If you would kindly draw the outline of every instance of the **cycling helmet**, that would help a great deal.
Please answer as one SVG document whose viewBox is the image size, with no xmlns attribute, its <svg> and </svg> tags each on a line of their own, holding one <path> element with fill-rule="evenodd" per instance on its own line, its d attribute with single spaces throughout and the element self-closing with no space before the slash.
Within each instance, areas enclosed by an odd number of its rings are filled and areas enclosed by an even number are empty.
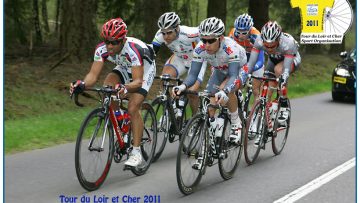
<svg viewBox="0 0 360 203">
<path fill-rule="evenodd" d="M 238 16 L 234 23 L 234 26 L 236 30 L 250 30 L 251 27 L 253 27 L 253 19 L 250 15 L 246 14 L 241 14 L 243 15 Z"/>
<path fill-rule="evenodd" d="M 223 34 L 225 30 L 225 26 L 221 19 L 214 17 L 210 17 L 212 18 L 208 18 L 202 21 L 199 27 L 199 31 L 201 36 L 209 36 L 214 35 L 217 37 L 223 35 Z"/>
<path fill-rule="evenodd" d="M 159 20 L 158 21 L 158 26 L 161 30 L 162 29 L 176 28 L 180 23 L 181 22 L 179 16 L 174 12 L 167 12 L 160 16 Z"/>
<path fill-rule="evenodd" d="M 125 38 L 128 31 L 125 22 L 120 18 L 114 18 L 116 19 L 112 19 L 105 23 L 102 28 L 101 35 L 104 39 L 116 39 L 116 40 Z"/>
<path fill-rule="evenodd" d="M 261 32 L 261 36 L 262 40 L 268 43 L 271 43 L 278 39 L 282 32 L 282 30 L 280 26 L 276 21 L 272 22 L 273 21 L 269 21 L 262 27 Z"/>
</svg>

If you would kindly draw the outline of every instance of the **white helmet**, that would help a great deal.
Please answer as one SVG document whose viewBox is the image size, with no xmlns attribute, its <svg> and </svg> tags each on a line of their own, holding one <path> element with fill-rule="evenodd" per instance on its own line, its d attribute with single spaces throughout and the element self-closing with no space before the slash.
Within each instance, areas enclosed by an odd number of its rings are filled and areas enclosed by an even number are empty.
<svg viewBox="0 0 360 203">
<path fill-rule="evenodd" d="M 223 35 L 223 34 L 225 30 L 225 26 L 221 19 L 214 17 L 210 17 L 212 18 L 208 18 L 202 21 L 199 27 L 199 31 L 201 36 L 209 36 L 214 35 L 217 37 Z"/>
<path fill-rule="evenodd" d="M 274 41 L 278 39 L 282 32 L 282 29 L 275 20 L 274 22 L 270 21 L 269 21 L 262 27 L 261 32 L 261 36 L 262 40 L 268 43 L 274 42 Z"/>
<path fill-rule="evenodd" d="M 167 12 L 160 16 L 159 20 L 158 21 L 158 26 L 161 30 L 162 29 L 176 28 L 180 23 L 181 22 L 179 16 L 174 12 Z"/>
</svg>

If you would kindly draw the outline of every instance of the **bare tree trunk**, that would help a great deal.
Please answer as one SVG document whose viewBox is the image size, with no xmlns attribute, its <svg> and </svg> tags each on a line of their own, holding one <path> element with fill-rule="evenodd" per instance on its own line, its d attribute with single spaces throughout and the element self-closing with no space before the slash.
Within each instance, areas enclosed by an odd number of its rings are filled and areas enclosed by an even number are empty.
<svg viewBox="0 0 360 203">
<path fill-rule="evenodd" d="M 61 55 L 70 54 L 70 59 L 76 59 L 80 61 L 84 61 L 87 59 L 91 59 L 99 34 L 95 21 L 98 1 L 96 0 L 89 0 L 85 1 L 77 0 L 71 1 L 62 1 L 61 14 L 60 37 L 60 41 Z"/>
<path fill-rule="evenodd" d="M 44 28 L 47 33 L 51 30 L 49 30 L 48 17 L 47 8 L 46 1 L 48 0 L 42 0 L 42 17 Z"/>
<path fill-rule="evenodd" d="M 144 28 L 145 38 L 145 42 L 151 42 L 154 36 L 158 29 L 157 24 L 158 19 L 163 13 L 168 12 L 170 11 L 170 7 L 169 0 L 145 0 L 144 3 L 144 8 L 143 17 L 144 21 L 146 18 L 146 22 Z"/>
<path fill-rule="evenodd" d="M 33 0 L 33 20 L 36 36 L 36 44 L 41 44 L 42 42 L 42 37 L 41 30 L 40 26 L 39 15 L 38 0 Z"/>
<path fill-rule="evenodd" d="M 227 1 L 225 0 L 208 0 L 207 15 L 207 17 L 216 17 L 221 19 L 224 23 L 225 25 L 226 21 L 226 5 Z"/>
<path fill-rule="evenodd" d="M 60 2 L 62 1 L 58 0 L 56 2 L 56 14 L 55 27 L 55 31 L 57 36 L 58 36 L 57 34 L 59 30 L 59 26 L 57 25 L 59 25 L 59 21 L 60 9 L 61 5 Z"/>
<path fill-rule="evenodd" d="M 253 17 L 254 21 L 254 27 L 255 27 L 260 30 L 263 26 L 269 19 L 269 1 L 267 0 L 249 0 L 249 5 L 248 9 L 249 15 L 251 15 Z"/>
</svg>

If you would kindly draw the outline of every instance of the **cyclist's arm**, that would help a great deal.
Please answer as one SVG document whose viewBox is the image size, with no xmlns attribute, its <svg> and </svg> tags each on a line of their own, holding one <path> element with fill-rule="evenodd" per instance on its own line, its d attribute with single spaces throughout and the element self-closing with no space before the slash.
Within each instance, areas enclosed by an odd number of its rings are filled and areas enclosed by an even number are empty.
<svg viewBox="0 0 360 203">
<path fill-rule="evenodd" d="M 250 55 L 250 58 L 247 64 L 248 68 L 248 72 L 251 73 L 252 73 L 253 68 L 255 65 L 257 61 L 259 56 L 260 50 L 256 49 L 257 48 L 253 48 Z"/>
<path fill-rule="evenodd" d="M 152 42 L 152 47 L 156 55 L 159 51 L 161 46 L 162 45 L 155 42 Z"/>
<path fill-rule="evenodd" d="M 186 85 L 186 87 L 190 87 L 194 85 L 200 72 L 203 62 L 193 61 L 192 61 L 190 70 L 184 82 L 182 83 Z"/>
<path fill-rule="evenodd" d="M 284 73 L 288 75 L 289 75 L 291 71 L 291 67 L 294 61 L 294 56 L 292 55 L 285 55 L 284 61 L 284 65 L 283 72 Z"/>
<path fill-rule="evenodd" d="M 144 66 L 143 65 L 141 66 L 133 66 L 131 69 L 132 79 L 133 81 L 127 84 L 125 84 L 125 86 L 128 92 L 136 92 L 142 86 L 144 70 Z"/>
<path fill-rule="evenodd" d="M 229 63 L 228 70 L 229 79 L 226 84 L 223 90 L 227 93 L 234 91 L 237 85 L 236 83 L 236 79 L 238 79 L 239 71 L 240 67 L 240 63 L 238 62 L 232 62 L 234 63 Z"/>
<path fill-rule="evenodd" d="M 94 85 L 95 85 L 96 81 L 97 81 L 104 64 L 104 62 L 100 61 L 94 61 L 91 67 L 90 72 L 86 75 L 84 80 L 85 84 L 85 87 L 90 87 Z"/>
<path fill-rule="evenodd" d="M 258 70 L 260 68 L 264 65 L 265 58 L 264 55 L 264 51 L 262 50 L 260 50 L 258 57 L 258 58 L 254 67 L 254 69 Z"/>
</svg>

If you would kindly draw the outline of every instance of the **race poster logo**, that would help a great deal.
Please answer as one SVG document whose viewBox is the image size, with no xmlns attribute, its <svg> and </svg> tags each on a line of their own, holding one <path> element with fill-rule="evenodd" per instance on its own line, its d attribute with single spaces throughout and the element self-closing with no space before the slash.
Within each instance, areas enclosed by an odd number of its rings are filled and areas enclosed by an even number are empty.
<svg viewBox="0 0 360 203">
<path fill-rule="evenodd" d="M 303 44 L 341 44 L 343 39 L 344 34 L 348 31 L 352 23 L 353 16 L 353 12 L 350 3 L 346 0 L 289 0 L 293 9 L 299 7 L 301 15 L 301 20 L 302 26 L 301 30 L 300 43 Z"/>
</svg>

